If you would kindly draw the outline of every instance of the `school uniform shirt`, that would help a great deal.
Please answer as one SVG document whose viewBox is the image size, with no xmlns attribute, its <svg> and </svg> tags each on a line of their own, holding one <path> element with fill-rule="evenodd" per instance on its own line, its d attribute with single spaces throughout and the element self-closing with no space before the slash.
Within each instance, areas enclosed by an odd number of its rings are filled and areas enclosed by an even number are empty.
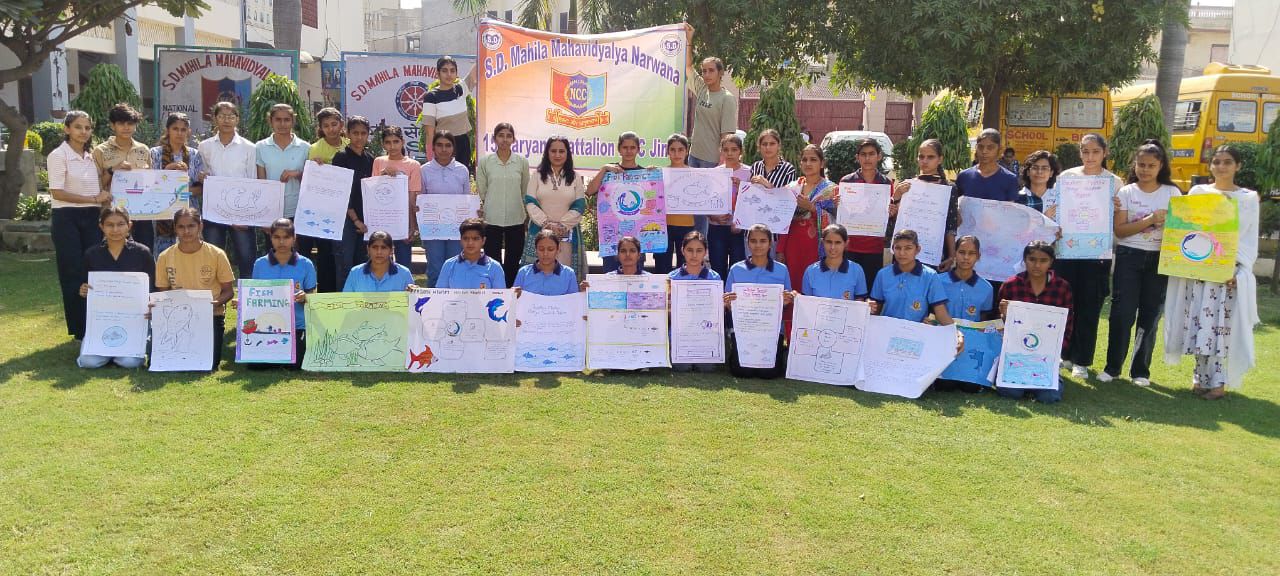
<svg viewBox="0 0 1280 576">
<path fill-rule="evenodd" d="M 700 280 L 713 280 L 720 281 L 722 280 L 718 273 L 704 265 L 698 275 L 689 274 L 687 266 L 681 266 L 668 273 L 668 277 L 673 281 Z"/>
<path fill-rule="evenodd" d="M 346 282 L 342 291 L 347 293 L 356 292 L 392 292 L 403 291 L 409 286 L 414 284 L 412 273 L 406 266 L 392 262 L 387 272 L 380 279 L 375 277 L 372 271 L 370 263 L 366 263 L 354 266 L 349 273 Z"/>
<path fill-rule="evenodd" d="M 528 161 L 524 156 L 512 152 L 507 161 L 503 162 L 496 153 L 481 157 L 476 170 L 476 188 L 481 200 L 486 222 L 495 226 L 515 226 L 524 224 L 526 216 L 524 199 L 530 178 L 530 169 Z"/>
<path fill-rule="evenodd" d="M 216 134 L 200 142 L 197 150 L 209 175 L 225 177 L 250 178 L 256 178 L 257 149 L 254 143 L 236 133 L 228 144 L 224 145 Z"/>
<path fill-rule="evenodd" d="M 690 79 L 694 85 L 695 104 L 690 153 L 694 157 L 703 161 L 712 162 L 719 158 L 719 143 L 723 134 L 737 132 L 738 104 L 736 97 L 722 85 L 719 91 L 711 92 L 699 75 L 694 74 Z"/>
<path fill-rule="evenodd" d="M 310 153 L 310 144 L 293 134 L 291 142 L 282 149 L 273 141 L 273 136 L 269 136 L 256 143 L 256 165 L 265 168 L 265 179 L 278 181 L 282 173 L 287 170 L 302 171 Z M 300 186 L 300 177 L 285 182 L 284 216 L 291 219 L 295 216 Z"/>
<path fill-rule="evenodd" d="M 419 123 L 424 127 L 434 127 L 434 131 L 447 130 L 456 136 L 467 136 L 471 130 L 466 98 L 466 92 L 462 82 L 456 82 L 452 88 L 447 90 L 438 87 L 430 91 L 425 95 Z"/>
<path fill-rule="evenodd" d="M 348 208 L 356 213 L 358 219 L 363 220 L 363 201 L 361 180 L 372 176 L 375 159 L 366 147 L 361 154 L 357 154 L 348 147 L 341 152 L 335 154 L 332 160 L 332 165 L 353 170 L 354 173 L 349 197 Z M 417 174 L 417 170 L 413 170 L 412 174 Z"/>
<path fill-rule="evenodd" d="M 474 289 L 506 289 L 504 272 L 500 264 L 482 253 L 476 261 L 469 261 L 460 254 L 450 258 L 443 263 L 435 288 Z"/>
<path fill-rule="evenodd" d="M 1120 203 L 1120 210 L 1127 211 L 1127 222 L 1139 221 L 1158 210 L 1168 210 L 1170 198 L 1182 196 L 1181 192 L 1176 186 L 1162 185 L 1151 193 L 1143 192 L 1135 182 L 1121 187 L 1117 195 Z M 1133 235 L 1121 238 L 1117 235 L 1118 245 L 1145 251 L 1159 251 L 1162 242 L 1163 226 L 1152 225 Z"/>
<path fill-rule="evenodd" d="M 518 271 L 512 287 L 518 287 L 525 291 L 546 296 L 552 296 L 572 294 L 579 292 L 579 285 L 574 268 L 560 264 L 557 260 L 551 274 L 540 271 L 535 263 L 522 266 Z"/>
<path fill-rule="evenodd" d="M 308 156 L 308 160 L 322 160 L 325 162 L 331 162 L 333 158 L 336 154 L 344 149 L 350 144 L 350 140 L 346 137 L 342 137 L 339 145 L 335 147 L 331 145 L 323 137 L 311 144 Z"/>
<path fill-rule="evenodd" d="M 100 176 L 107 174 L 108 170 L 114 168 L 127 161 L 133 169 L 147 169 L 152 167 L 150 149 L 144 144 L 133 139 L 127 148 L 118 146 L 114 136 L 93 148 L 92 152 L 94 160 L 98 167 Z"/>
<path fill-rule="evenodd" d="M 256 280 L 293 280 L 298 290 L 309 291 L 316 289 L 317 285 L 317 275 L 314 265 L 310 259 L 295 252 L 287 263 L 281 264 L 272 253 L 259 257 L 253 265 L 252 278 Z M 295 328 L 300 329 L 305 329 L 304 303 L 295 301 Z"/>
<path fill-rule="evenodd" d="M 850 234 L 846 248 L 846 252 L 868 254 L 883 254 L 885 240 L 883 236 L 863 236 Z M 892 186 L 893 181 L 878 171 L 873 181 L 868 182 L 863 178 L 861 167 L 853 172 L 841 178 L 839 183 L 862 183 L 888 185 Z"/>
<path fill-rule="evenodd" d="M 763 160 L 759 160 L 752 164 L 751 169 L 751 176 L 764 176 L 767 181 L 769 181 L 774 188 L 780 188 L 789 184 L 797 179 L 797 173 L 796 169 L 792 164 L 785 160 L 781 160 L 777 166 L 771 171 L 767 171 Z"/>
<path fill-rule="evenodd" d="M 653 274 L 642 269 L 638 273 L 634 274 L 626 274 L 621 271 L 621 269 L 617 269 L 604 274 L 607 276 L 619 276 L 623 275 L 644 276 L 652 275 Z"/>
<path fill-rule="evenodd" d="M 1021 185 L 1017 176 L 1003 167 L 997 165 L 997 170 L 990 177 L 983 177 L 976 165 L 959 172 L 954 183 L 961 196 L 993 200 L 1016 201 Z"/>
<path fill-rule="evenodd" d="M 765 266 L 757 266 L 752 263 L 750 258 L 731 265 L 726 282 L 725 292 L 732 292 L 734 284 L 741 283 L 776 284 L 782 285 L 784 289 L 790 291 L 792 287 L 788 270 L 785 264 L 770 259 Z"/>
<path fill-rule="evenodd" d="M 455 158 L 446 167 L 436 160 L 430 160 L 421 166 L 421 179 L 422 193 L 429 194 L 470 194 L 469 170 Z"/>
<path fill-rule="evenodd" d="M 982 321 L 983 314 L 993 309 L 993 288 L 989 281 L 979 276 L 976 272 L 967 280 L 960 279 L 953 270 L 939 276 L 940 280 L 947 295 L 947 309 L 952 318 L 976 322 Z"/>
<path fill-rule="evenodd" d="M 98 169 L 91 152 L 87 153 L 76 151 L 65 141 L 47 157 L 47 170 L 50 190 L 58 190 L 90 200 L 96 197 L 101 191 Z M 98 207 L 93 203 L 73 203 L 54 198 L 51 202 L 54 209 L 65 208 L 73 208 Z"/>
<path fill-rule="evenodd" d="M 158 289 L 210 290 L 214 300 L 222 298 L 222 284 L 231 282 L 235 280 L 228 258 L 223 250 L 207 242 L 201 242 L 200 248 L 194 253 L 183 252 L 177 243 L 161 253 L 156 262 L 156 272 L 155 284 Z M 225 306 L 216 306 L 214 310 L 214 316 L 222 316 L 225 312 Z"/>
<path fill-rule="evenodd" d="M 835 269 L 828 267 L 825 260 L 820 260 L 807 267 L 803 276 L 801 293 L 805 295 L 836 299 L 851 300 L 867 296 L 868 290 L 866 284 L 864 271 L 860 265 L 846 259 L 842 259 L 841 265 Z"/>
<path fill-rule="evenodd" d="M 918 261 L 910 272 L 901 271 L 896 261 L 878 271 L 869 296 L 881 305 L 881 315 L 917 322 L 926 318 L 935 305 L 948 303 L 947 295 L 935 270 Z"/>
<path fill-rule="evenodd" d="M 126 240 L 118 258 L 111 256 L 105 238 L 102 242 L 87 249 L 84 254 L 84 275 L 81 279 L 81 283 L 87 283 L 88 279 L 87 273 L 103 271 L 110 272 L 143 272 L 149 277 L 148 290 L 154 290 L 156 267 L 150 250 L 144 245 L 130 239 Z"/>
</svg>

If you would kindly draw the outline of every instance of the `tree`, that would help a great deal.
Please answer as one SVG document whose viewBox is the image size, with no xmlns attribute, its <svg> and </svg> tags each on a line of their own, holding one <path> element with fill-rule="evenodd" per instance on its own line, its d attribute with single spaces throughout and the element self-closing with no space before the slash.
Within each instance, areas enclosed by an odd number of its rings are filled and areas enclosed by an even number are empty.
<svg viewBox="0 0 1280 576">
<path fill-rule="evenodd" d="M 1175 106 L 1178 98 L 1185 60 L 1186 46 L 1188 42 L 1188 0 L 1170 0 L 1163 22 L 1156 83 L 1156 94 L 1161 104 L 1163 119 L 1166 127 L 1172 127 Z"/>
<path fill-rule="evenodd" d="M 278 103 L 288 104 L 294 108 L 296 121 L 294 131 L 298 137 L 309 142 L 316 138 L 312 114 L 307 113 L 306 106 L 300 95 L 296 84 L 289 78 L 275 74 L 270 74 L 252 91 L 248 105 L 248 113 L 244 123 L 245 137 L 253 141 L 263 140 L 272 134 L 269 116 L 270 108 Z"/>
<path fill-rule="evenodd" d="M 138 110 L 142 110 L 142 100 L 136 89 L 117 64 L 97 64 L 90 71 L 88 80 L 71 104 L 72 108 L 87 112 L 94 121 L 94 135 L 100 139 L 107 139 L 113 135 L 107 114 L 117 103 L 126 103 Z"/>
<path fill-rule="evenodd" d="M 300 50 L 302 25 L 301 18 L 301 0 L 273 0 L 272 8 L 273 30 L 273 44 L 275 48 L 283 50 Z"/>
<path fill-rule="evenodd" d="M 1148 41 L 1164 22 L 1164 2 L 1159 0 L 1106 0 L 1062 2 L 1058 0 L 1021 0 L 1013 2 L 958 0 L 882 0 L 860 3 L 847 10 L 833 10 L 830 15 L 829 45 L 836 58 L 832 79 L 837 86 L 884 87 L 916 96 L 949 88 L 984 98 L 984 127 L 998 127 L 1000 98 L 1007 92 L 1034 95 L 1099 90 L 1137 78 L 1142 62 L 1155 57 Z"/>
<path fill-rule="evenodd" d="M 1121 107 L 1116 113 L 1116 120 L 1111 141 L 1110 156 L 1114 161 L 1113 172 L 1123 175 L 1129 172 L 1137 148 L 1148 139 L 1157 139 L 1167 151 L 1170 147 L 1170 133 L 1163 119 L 1159 100 L 1153 95 L 1148 94 L 1135 99 Z"/>
<path fill-rule="evenodd" d="M 971 153 L 969 143 L 963 102 L 953 94 L 948 94 L 934 100 L 922 115 L 921 119 L 899 155 L 895 153 L 895 167 L 896 175 L 899 179 L 912 178 L 918 175 L 917 152 L 921 143 L 929 139 L 938 139 L 942 145 L 943 164 L 942 168 L 946 170 L 961 170 L 971 165 Z"/>
<path fill-rule="evenodd" d="M 187 14 L 195 16 L 210 6 L 203 0 L 115 0 L 107 2 L 99 0 L 7 0 L 0 9 L 0 45 L 12 52 L 16 58 L 17 66 L 0 69 L 0 84 L 15 83 L 31 76 L 47 61 L 50 54 L 65 42 L 93 28 L 109 24 L 131 8 L 151 4 L 159 6 L 175 16 Z M 24 180 L 19 168 L 20 154 L 5 154 L 5 175 L 0 182 L 0 218 L 12 218 Z M 28 122 L 14 106 L 0 97 L 0 121 L 8 131 L 8 149 L 22 150 Z"/>
<path fill-rule="evenodd" d="M 801 125 L 796 115 L 795 92 L 789 80 L 784 78 L 771 84 L 761 92 L 759 103 L 753 111 L 750 120 L 750 127 L 744 145 L 743 162 L 749 164 L 761 159 L 756 144 L 761 133 L 766 129 L 773 129 L 779 132 L 781 139 L 781 156 L 798 167 L 800 154 L 805 145 L 801 135 Z"/>
</svg>

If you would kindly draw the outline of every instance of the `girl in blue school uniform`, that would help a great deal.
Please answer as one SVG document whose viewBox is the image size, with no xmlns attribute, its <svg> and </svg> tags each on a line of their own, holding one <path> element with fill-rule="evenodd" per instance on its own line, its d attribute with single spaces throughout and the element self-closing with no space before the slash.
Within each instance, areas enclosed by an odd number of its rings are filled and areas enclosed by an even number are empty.
<svg viewBox="0 0 1280 576">
<path fill-rule="evenodd" d="M 671 282 L 681 281 L 704 280 L 722 281 L 720 275 L 709 267 L 708 257 L 708 244 L 706 236 L 696 230 L 692 230 L 683 236 L 681 243 L 681 254 L 685 263 L 667 274 Z M 688 364 L 672 363 L 672 370 L 676 372 L 687 372 L 694 370 L 704 373 L 715 372 L 715 364 L 702 363 L 696 364 Z"/>
<path fill-rule="evenodd" d="M 500 264 L 487 256 L 484 252 L 487 225 L 484 220 L 477 218 L 469 218 L 459 226 L 461 253 L 446 260 L 443 264 L 437 278 L 436 288 L 455 289 L 506 289 L 505 274 Z"/>
<path fill-rule="evenodd" d="M 825 255 L 823 259 L 808 266 L 803 275 L 801 294 L 819 297 L 849 300 L 865 300 L 868 293 L 864 271 L 859 264 L 845 257 L 845 249 L 848 239 L 848 233 L 845 227 L 839 224 L 830 224 L 820 232 Z"/>
<path fill-rule="evenodd" d="M 764 224 L 755 224 L 747 232 L 748 259 L 735 264 L 730 268 L 725 288 L 725 304 L 728 309 L 736 298 L 733 288 L 736 283 L 778 284 L 784 287 L 783 296 L 784 307 L 792 304 L 794 297 L 788 269 L 785 265 L 771 258 L 773 236 Z M 778 378 L 784 374 L 787 349 L 780 325 L 776 358 L 773 368 L 753 368 L 741 367 L 731 326 L 728 332 L 727 337 L 730 344 L 728 358 L 731 373 L 737 377 L 771 379 Z"/>
<path fill-rule="evenodd" d="M 976 236 L 967 235 L 956 239 L 953 252 L 954 266 L 952 270 L 939 276 L 947 298 L 947 311 L 953 319 L 978 322 L 990 319 L 994 309 L 994 287 L 989 281 L 979 276 L 976 272 L 975 267 L 981 256 L 980 240 Z"/>
<path fill-rule="evenodd" d="M 932 312 L 938 324 L 947 325 L 952 324 L 953 320 L 947 309 L 948 300 L 939 276 L 935 271 L 917 260 L 920 249 L 918 236 L 913 230 L 904 230 L 894 234 L 892 241 L 893 262 L 878 272 L 870 293 L 873 313 L 915 322 L 923 322 Z"/>
<path fill-rule="evenodd" d="M 643 257 L 640 240 L 632 236 L 624 236 L 618 240 L 617 249 L 617 269 L 610 271 L 606 275 L 651 275 L 642 268 Z"/>
<path fill-rule="evenodd" d="M 280 218 L 273 222 L 268 231 L 273 251 L 255 260 L 251 277 L 256 280 L 293 280 L 296 289 L 295 296 L 295 330 L 296 360 L 290 367 L 294 369 L 300 368 L 306 348 L 304 307 L 307 295 L 317 291 L 317 274 L 313 262 L 305 256 L 298 254 L 295 243 L 296 239 L 294 223 L 286 218 Z M 248 368 L 255 369 L 271 368 L 273 364 L 263 364 L 251 363 Z M 233 307 L 237 300 L 232 300 Z"/>
<path fill-rule="evenodd" d="M 512 285 L 518 292 L 525 291 L 546 296 L 553 296 L 577 293 L 585 288 L 578 280 L 574 269 L 559 262 L 557 258 L 562 240 L 558 233 L 549 229 L 544 229 L 535 234 L 534 241 L 535 262 L 524 266 L 519 269 Z"/>
<path fill-rule="evenodd" d="M 388 232 L 379 230 L 372 233 L 366 242 L 367 262 L 355 266 L 350 270 L 342 292 L 390 292 L 410 290 L 416 287 L 411 271 L 406 267 L 393 260 L 394 241 Z"/>
</svg>

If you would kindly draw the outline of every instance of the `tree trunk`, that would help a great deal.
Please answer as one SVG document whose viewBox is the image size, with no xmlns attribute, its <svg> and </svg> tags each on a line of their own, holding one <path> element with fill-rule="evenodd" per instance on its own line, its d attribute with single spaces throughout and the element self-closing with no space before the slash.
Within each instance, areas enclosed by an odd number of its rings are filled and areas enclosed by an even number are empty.
<svg viewBox="0 0 1280 576">
<path fill-rule="evenodd" d="M 5 155 L 4 166 L 5 171 L 3 177 L 0 181 L 0 219 L 10 219 L 14 216 L 24 182 L 24 178 L 20 168 L 20 164 L 25 146 L 25 140 L 28 124 L 24 116 L 0 97 L 0 121 L 8 131 L 8 150 Z"/>
<path fill-rule="evenodd" d="M 1184 21 L 1188 10 L 1186 0 L 1178 0 L 1170 10 L 1181 10 L 1179 14 L 1166 15 L 1162 32 L 1156 83 L 1156 95 L 1160 103 L 1166 128 L 1172 131 L 1174 110 L 1180 89 L 1180 83 L 1182 78 L 1188 34 Z"/>
<path fill-rule="evenodd" d="M 983 116 L 982 125 L 984 129 L 989 128 L 1000 130 L 1000 103 L 1004 90 L 1003 84 L 996 82 L 992 82 L 983 88 L 982 94 L 983 100 Z"/>
<path fill-rule="evenodd" d="M 275 49 L 290 50 L 300 50 L 301 29 L 302 25 L 301 16 L 301 0 L 274 0 L 272 8 L 274 45 Z"/>
</svg>

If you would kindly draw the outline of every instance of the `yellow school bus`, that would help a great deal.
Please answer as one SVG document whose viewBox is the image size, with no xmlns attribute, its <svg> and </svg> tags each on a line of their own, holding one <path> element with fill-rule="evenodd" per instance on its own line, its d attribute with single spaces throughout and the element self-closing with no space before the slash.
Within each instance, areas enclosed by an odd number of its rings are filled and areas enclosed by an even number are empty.
<svg viewBox="0 0 1280 576">
<path fill-rule="evenodd" d="M 1110 138 L 1113 119 L 1111 93 L 1104 91 L 1091 93 L 1075 93 L 1047 96 L 1028 96 L 1016 94 L 1007 94 L 1001 97 L 999 129 L 1002 135 L 1002 148 L 1012 147 L 1019 162 L 1032 152 L 1039 150 L 1055 151 L 1062 143 L 1077 143 L 1085 133 L 1098 133 Z M 983 102 L 981 98 L 966 99 L 968 125 L 971 142 L 975 141 L 983 128 Z"/>
<path fill-rule="evenodd" d="M 1204 70 L 1204 76 L 1184 78 L 1181 83 L 1171 129 L 1171 167 L 1174 181 L 1185 191 L 1195 184 L 1206 181 L 1210 177 L 1209 166 L 1213 149 L 1228 142 L 1260 142 L 1265 140 L 1268 128 L 1280 112 L 1280 77 L 1275 76 L 1265 67 L 1211 63 Z M 1155 93 L 1154 83 L 1144 83 L 1113 91 L 1112 99 L 1117 109 L 1124 104 L 1140 96 Z"/>
</svg>

